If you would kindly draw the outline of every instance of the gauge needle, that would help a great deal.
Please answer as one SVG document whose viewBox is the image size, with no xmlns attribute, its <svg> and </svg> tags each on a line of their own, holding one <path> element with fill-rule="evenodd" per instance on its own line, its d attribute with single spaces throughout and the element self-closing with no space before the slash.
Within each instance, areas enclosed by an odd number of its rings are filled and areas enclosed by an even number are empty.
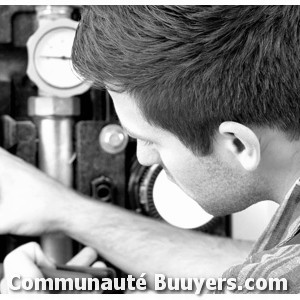
<svg viewBox="0 0 300 300">
<path fill-rule="evenodd" d="M 60 56 L 53 56 L 41 55 L 38 57 L 49 59 L 57 59 L 66 60 L 70 60 L 71 58 L 72 57 Z"/>
</svg>

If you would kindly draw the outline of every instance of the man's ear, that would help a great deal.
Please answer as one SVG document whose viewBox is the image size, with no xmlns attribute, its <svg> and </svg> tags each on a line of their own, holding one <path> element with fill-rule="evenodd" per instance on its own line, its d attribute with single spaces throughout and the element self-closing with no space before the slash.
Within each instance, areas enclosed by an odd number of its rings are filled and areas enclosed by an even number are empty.
<svg viewBox="0 0 300 300">
<path fill-rule="evenodd" d="M 236 122 L 226 121 L 219 126 L 219 130 L 220 134 L 226 138 L 224 146 L 228 150 L 233 154 L 240 163 L 245 170 L 252 171 L 256 169 L 260 162 L 260 144 L 258 139 L 255 133 L 248 127 Z"/>
</svg>

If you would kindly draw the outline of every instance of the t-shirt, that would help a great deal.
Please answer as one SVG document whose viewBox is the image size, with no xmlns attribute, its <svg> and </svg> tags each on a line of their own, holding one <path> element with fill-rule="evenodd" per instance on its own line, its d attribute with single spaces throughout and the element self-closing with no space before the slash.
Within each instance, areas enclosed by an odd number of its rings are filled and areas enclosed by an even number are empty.
<svg viewBox="0 0 300 300">
<path fill-rule="evenodd" d="M 297 234 L 300 229 L 300 178 L 286 196 L 283 202 L 277 210 L 266 229 L 255 245 L 244 263 L 229 268 L 222 276 L 222 278 L 237 278 L 237 284 L 242 288 L 230 292 L 239 293 L 300 293 L 300 244 L 290 245 L 284 245 Z M 287 291 L 277 291 L 264 288 L 264 283 L 260 278 L 269 280 L 273 278 L 286 279 L 287 287 Z M 254 288 L 254 290 L 247 290 L 245 285 L 247 278 L 259 279 L 259 288 Z M 251 288 L 256 286 L 251 282 Z M 268 287 L 272 287 L 271 282 Z"/>
</svg>

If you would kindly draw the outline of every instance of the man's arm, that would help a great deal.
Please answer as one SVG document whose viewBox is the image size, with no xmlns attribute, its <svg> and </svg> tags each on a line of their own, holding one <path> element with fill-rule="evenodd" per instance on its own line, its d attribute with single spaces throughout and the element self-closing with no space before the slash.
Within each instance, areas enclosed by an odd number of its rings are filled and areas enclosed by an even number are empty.
<svg viewBox="0 0 300 300">
<path fill-rule="evenodd" d="M 77 217 L 67 218 L 64 213 L 59 216 L 60 223 L 59 228 L 67 234 L 77 240 L 98 250 L 103 257 L 128 273 L 139 277 L 143 271 L 152 279 L 155 273 L 161 273 L 171 277 L 220 277 L 225 270 L 231 266 L 242 262 L 250 251 L 252 243 L 234 240 L 227 238 L 214 236 L 189 230 L 180 229 L 159 221 L 130 212 L 118 207 L 88 199 L 83 200 L 81 195 L 77 195 L 69 206 L 69 214 Z"/>
<path fill-rule="evenodd" d="M 21 160 L 0 149 L 0 163 L 1 167 L 0 178 L 0 233 L 26 234 L 30 235 L 54 231 L 62 231 L 79 241 L 96 249 L 105 258 L 126 272 L 139 277 L 143 272 L 148 274 L 148 282 L 150 283 L 154 273 L 162 273 L 170 277 L 219 277 L 227 268 L 244 260 L 250 249 L 252 243 L 237 241 L 220 237 L 213 237 L 202 233 L 179 229 L 109 204 L 98 202 L 81 195 L 53 180 L 35 168 L 26 164 Z"/>
</svg>

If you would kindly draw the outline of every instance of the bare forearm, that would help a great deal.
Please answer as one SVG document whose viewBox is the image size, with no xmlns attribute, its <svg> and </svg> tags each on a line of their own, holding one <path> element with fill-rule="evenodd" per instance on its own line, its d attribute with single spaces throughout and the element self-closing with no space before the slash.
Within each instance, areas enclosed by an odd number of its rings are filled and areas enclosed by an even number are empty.
<svg viewBox="0 0 300 300">
<path fill-rule="evenodd" d="M 1 188 L 0 211 L 0 234 L 11 233 L 23 235 L 38 235 L 50 231 L 63 231 L 74 238 L 87 245 L 94 247 L 107 259 L 128 273 L 138 276 L 143 272 L 149 275 L 160 272 L 172 277 L 205 277 L 220 276 L 229 266 L 241 262 L 246 256 L 250 248 L 248 243 L 236 242 L 229 239 L 212 237 L 201 233 L 178 229 L 163 223 L 133 213 L 120 208 L 91 200 L 68 189 L 31 166 L 0 148 L 0 160 L 2 168 L 0 175 Z M 15 186 L 19 188 L 11 188 Z"/>
<path fill-rule="evenodd" d="M 251 243 L 243 242 L 221 237 L 215 237 L 202 233 L 186 230 L 182 230 L 169 225 L 125 210 L 121 208 L 77 196 L 77 199 L 73 201 L 69 208 L 69 215 L 76 217 L 65 219 L 61 229 L 67 234 L 79 241 L 97 249 L 100 254 L 126 272 L 139 277 L 143 271 L 150 277 L 156 273 L 162 273 L 171 277 L 213 277 L 220 276 L 229 267 L 243 261 L 250 250 Z"/>
</svg>

